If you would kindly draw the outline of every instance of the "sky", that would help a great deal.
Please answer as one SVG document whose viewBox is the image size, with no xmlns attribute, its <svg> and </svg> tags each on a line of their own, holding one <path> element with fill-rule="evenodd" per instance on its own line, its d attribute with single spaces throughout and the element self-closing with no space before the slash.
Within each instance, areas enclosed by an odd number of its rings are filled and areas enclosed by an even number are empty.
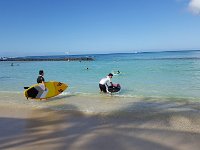
<svg viewBox="0 0 200 150">
<path fill-rule="evenodd" d="M 0 56 L 19 56 L 34 55 L 81 54 L 108 53 L 113 53 L 143 51 L 191 50 L 200 50 L 200 0 L 0 0 Z"/>
</svg>

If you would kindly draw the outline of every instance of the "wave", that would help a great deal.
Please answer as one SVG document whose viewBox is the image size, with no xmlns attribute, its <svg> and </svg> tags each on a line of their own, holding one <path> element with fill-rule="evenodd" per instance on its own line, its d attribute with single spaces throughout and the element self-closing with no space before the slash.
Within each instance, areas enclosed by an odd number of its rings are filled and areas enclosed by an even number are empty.
<svg viewBox="0 0 200 150">
<path fill-rule="evenodd" d="M 55 97 L 54 96 L 54 100 L 56 97 L 69 96 L 85 97 L 92 98 L 103 98 L 107 97 L 120 98 L 130 98 L 140 100 L 153 100 L 160 101 L 158 100 L 177 101 L 199 101 L 200 99 L 200 97 L 189 97 L 173 96 L 169 97 L 165 96 L 153 96 L 137 95 L 125 94 L 121 92 L 113 93 L 112 94 L 108 93 L 107 94 L 101 93 L 95 93 L 77 92 L 66 91 Z M 22 95 L 25 93 L 22 91 L 0 91 L 1 94 L 8 94 L 9 97 L 9 94 L 18 94 Z"/>
<path fill-rule="evenodd" d="M 76 92 L 63 92 L 63 93 L 59 95 L 62 96 L 76 96 L 80 97 L 84 96 L 82 97 L 94 98 L 98 98 L 102 99 L 100 98 L 111 97 L 113 98 L 128 99 L 126 98 L 131 99 L 137 100 L 154 101 L 199 101 L 200 99 L 199 97 L 187 97 L 175 96 L 171 97 L 163 96 L 150 96 L 138 95 L 124 94 L 120 92 L 111 94 L 107 93 L 108 94 L 98 93 L 92 93 Z"/>
</svg>

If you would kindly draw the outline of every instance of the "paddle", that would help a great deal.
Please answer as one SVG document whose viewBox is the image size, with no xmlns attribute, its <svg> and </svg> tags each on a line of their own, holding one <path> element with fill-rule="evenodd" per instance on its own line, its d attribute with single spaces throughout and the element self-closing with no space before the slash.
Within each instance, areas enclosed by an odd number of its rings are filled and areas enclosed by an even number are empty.
<svg viewBox="0 0 200 150">
<path fill-rule="evenodd" d="M 24 87 L 24 89 L 28 89 L 30 87 Z"/>
</svg>

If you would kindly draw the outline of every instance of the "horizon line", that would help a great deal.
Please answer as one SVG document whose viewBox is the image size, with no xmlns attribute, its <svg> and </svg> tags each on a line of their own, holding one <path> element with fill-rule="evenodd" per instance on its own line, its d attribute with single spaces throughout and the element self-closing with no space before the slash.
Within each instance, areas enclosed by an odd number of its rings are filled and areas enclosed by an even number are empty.
<svg viewBox="0 0 200 150">
<path fill-rule="evenodd" d="M 164 50 L 159 51 L 153 50 L 155 51 L 151 50 L 153 51 L 138 51 L 134 50 L 131 52 L 117 52 L 101 53 L 94 53 L 78 54 L 56 54 L 52 55 L 54 54 L 50 55 L 52 54 L 48 55 L 41 55 L 43 54 L 39 55 L 40 54 L 36 55 L 32 55 L 20 56 L 0 56 L 2 58 L 6 57 L 4 58 L 18 57 L 38 57 L 53 56 L 72 56 L 87 55 L 103 55 L 118 54 L 135 54 L 139 53 L 137 54 L 142 53 L 154 53 L 169 52 L 179 52 L 194 51 L 200 51 L 200 49 L 194 49 L 188 50 L 190 49 L 186 49 L 182 50 Z M 64 52 L 50 52 L 53 53 L 66 53 Z"/>
</svg>

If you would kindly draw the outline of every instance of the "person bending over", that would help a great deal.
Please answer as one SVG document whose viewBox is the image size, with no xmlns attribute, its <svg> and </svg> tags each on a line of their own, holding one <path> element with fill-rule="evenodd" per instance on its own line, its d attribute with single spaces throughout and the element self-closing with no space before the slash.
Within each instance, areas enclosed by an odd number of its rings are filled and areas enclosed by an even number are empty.
<svg viewBox="0 0 200 150">
<path fill-rule="evenodd" d="M 111 79 L 113 76 L 112 72 L 111 74 L 110 72 L 106 78 L 102 78 L 99 83 L 99 87 L 101 92 L 107 93 L 107 87 L 108 87 L 107 83 L 110 82 L 111 86 L 113 85 L 111 81 Z"/>
</svg>

